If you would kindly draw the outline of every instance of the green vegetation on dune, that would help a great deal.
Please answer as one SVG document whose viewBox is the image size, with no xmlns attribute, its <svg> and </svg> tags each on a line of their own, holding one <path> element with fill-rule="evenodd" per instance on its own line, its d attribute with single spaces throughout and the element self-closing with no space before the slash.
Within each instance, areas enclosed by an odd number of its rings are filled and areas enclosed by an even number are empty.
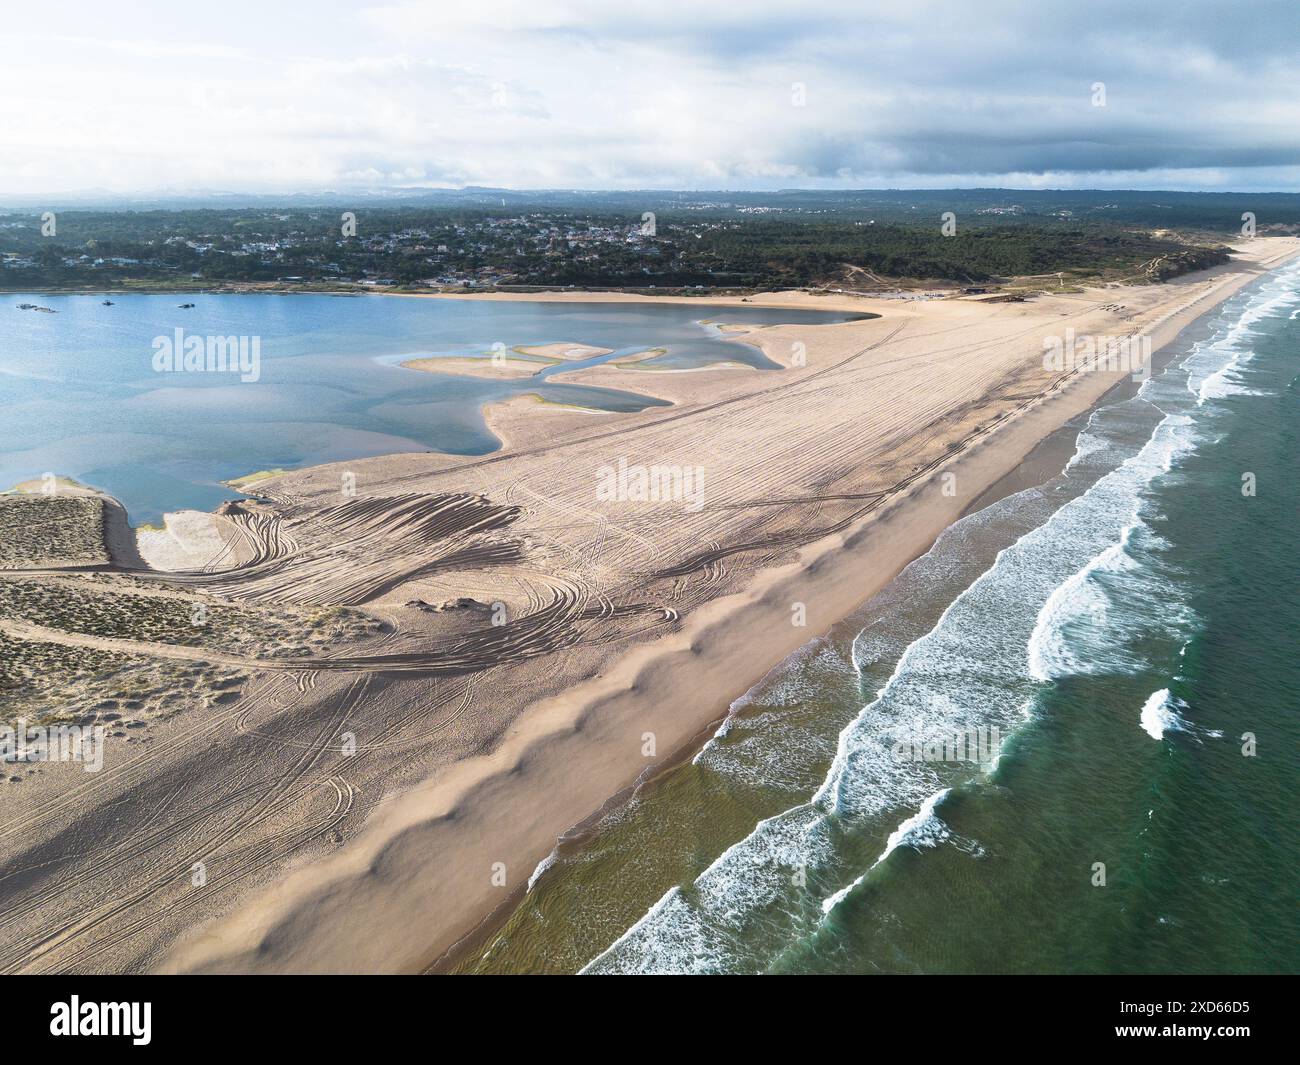
<svg viewBox="0 0 1300 1065">
<path fill-rule="evenodd" d="M 146 583 L 114 575 L 39 577 L 11 575 L 0 577 L 0 722 L 22 715 L 35 719 L 65 720 L 89 713 L 120 710 L 141 718 L 165 715 L 195 702 L 222 703 L 231 698 L 243 665 L 213 665 L 200 655 L 192 661 L 151 654 L 152 646 L 185 647 L 248 659 L 299 659 L 322 653 L 326 648 L 370 636 L 379 631 L 379 623 L 362 612 L 347 608 L 251 607 L 167 592 Z M 131 646 L 97 645 L 94 638 L 132 641 Z M 24 624 L 54 631 L 49 637 L 23 629 Z"/>
<path fill-rule="evenodd" d="M 108 563 L 109 559 L 104 540 L 104 502 L 99 496 L 54 494 L 50 495 L 13 493 L 0 496 L 0 569 L 60 565 L 92 565 Z"/>
<path fill-rule="evenodd" d="M 336 640 L 354 639 L 374 631 L 374 621 L 357 611 L 343 608 L 245 607 L 213 600 L 150 592 L 135 584 L 105 585 L 72 578 L 57 577 L 37 579 L 0 578 L 0 619 L 24 622 L 80 635 L 218 650 L 228 654 L 250 657 L 303 657 Z"/>
<path fill-rule="evenodd" d="M 18 639 L 0 630 L 0 723 L 12 726 L 21 717 L 30 723 L 81 722 L 103 724 L 122 736 L 121 728 L 135 728 L 140 720 L 169 716 L 189 706 L 222 704 L 234 700 L 247 675 L 235 669 L 204 664 L 150 658 L 100 649 Z"/>
<path fill-rule="evenodd" d="M 258 471 L 229 480 L 224 483 L 235 488 L 241 488 L 257 482 L 279 476 L 288 472 L 285 468 L 276 468 Z"/>
</svg>

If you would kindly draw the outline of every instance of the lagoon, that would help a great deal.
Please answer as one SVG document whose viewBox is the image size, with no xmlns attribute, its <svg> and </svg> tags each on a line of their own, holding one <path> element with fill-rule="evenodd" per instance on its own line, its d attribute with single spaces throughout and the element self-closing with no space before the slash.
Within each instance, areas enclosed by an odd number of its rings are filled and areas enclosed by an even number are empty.
<svg viewBox="0 0 1300 1065">
<path fill-rule="evenodd" d="M 315 294 L 119 295 L 63 295 L 12 293 L 0 298 L 0 486 L 6 487 L 51 472 L 96 487 L 123 501 L 134 523 L 157 522 L 164 512 L 185 508 L 210 509 L 236 493 L 222 482 L 262 469 L 295 467 L 392 453 L 433 450 L 451 454 L 482 455 L 501 446 L 482 420 L 483 405 L 530 393 L 550 402 L 619 411 L 637 411 L 664 402 L 628 391 L 551 382 L 545 371 L 536 378 L 492 380 L 422 372 L 400 366 L 404 360 L 421 356 L 490 353 L 498 343 L 508 348 L 569 342 L 614 350 L 611 355 L 563 365 L 566 370 L 628 353 L 665 349 L 652 363 L 663 368 L 684 369 L 725 361 L 775 368 L 756 347 L 725 338 L 711 322 L 746 325 L 831 323 L 855 316 L 832 312 L 719 305 L 458 300 Z M 188 336 L 256 337 L 261 362 L 255 381 L 236 373 L 156 372 L 157 338 L 175 336 L 178 329 Z M 58 313 L 41 315 L 18 307 L 33 302 Z"/>
</svg>

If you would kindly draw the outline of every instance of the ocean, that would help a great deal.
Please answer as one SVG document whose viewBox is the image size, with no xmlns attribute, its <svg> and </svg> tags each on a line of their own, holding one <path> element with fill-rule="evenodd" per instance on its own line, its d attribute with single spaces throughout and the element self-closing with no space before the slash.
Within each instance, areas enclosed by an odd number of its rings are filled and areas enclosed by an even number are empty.
<svg viewBox="0 0 1300 1065">
<path fill-rule="evenodd" d="M 859 613 L 804 648 L 736 702 L 724 724 L 695 757 L 646 784 L 582 838 L 564 841 L 536 873 L 527 895 L 496 933 L 459 964 L 458 972 L 711 973 L 1149 973 L 1293 972 L 1300 968 L 1300 919 L 1295 902 L 1300 836 L 1293 808 L 1300 743 L 1300 574 L 1296 553 L 1300 520 L 1300 266 L 1291 265 L 1243 291 L 1178 339 L 1168 362 L 1141 386 L 1110 397 L 1072 427 L 1069 457 L 1044 483 L 1004 497 L 958 522 Z"/>
<path fill-rule="evenodd" d="M 611 354 L 558 365 L 561 371 L 655 348 L 663 351 L 639 366 L 652 369 L 689 369 L 722 361 L 775 368 L 757 347 L 724 338 L 716 323 L 751 325 L 841 322 L 859 315 L 809 310 L 717 305 L 529 302 L 258 294 L 112 295 L 52 295 L 13 293 L 0 300 L 0 490 L 51 472 L 106 491 L 124 503 L 133 523 L 156 523 L 164 512 L 186 508 L 210 509 L 237 494 L 221 482 L 259 471 L 413 451 L 482 455 L 500 446 L 483 421 L 482 405 L 529 393 L 553 403 L 632 412 L 664 402 L 636 393 L 637 372 L 629 371 L 627 391 L 550 381 L 551 369 L 534 379 L 493 380 L 422 372 L 398 365 L 405 360 L 430 355 L 489 354 L 495 350 L 567 342 L 612 349 Z M 157 338 L 173 338 L 179 328 L 185 337 L 256 338 L 260 358 L 255 381 L 230 372 L 158 372 L 154 365 Z M 17 309 L 22 302 L 50 307 L 54 314 Z"/>
</svg>

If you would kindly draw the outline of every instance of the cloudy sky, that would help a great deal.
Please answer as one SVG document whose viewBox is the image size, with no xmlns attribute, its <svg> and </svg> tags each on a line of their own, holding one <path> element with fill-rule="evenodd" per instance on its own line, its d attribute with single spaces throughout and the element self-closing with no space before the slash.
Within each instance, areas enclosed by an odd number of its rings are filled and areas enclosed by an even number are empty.
<svg viewBox="0 0 1300 1065">
<path fill-rule="evenodd" d="M 449 0 L 438 2 L 343 0 L 102 3 L 45 1 L 7 7 L 0 43 L 0 193 L 313 190 L 396 186 L 725 189 L 1004 186 L 1300 190 L 1300 0 L 1069 2 L 793 0 Z"/>
</svg>

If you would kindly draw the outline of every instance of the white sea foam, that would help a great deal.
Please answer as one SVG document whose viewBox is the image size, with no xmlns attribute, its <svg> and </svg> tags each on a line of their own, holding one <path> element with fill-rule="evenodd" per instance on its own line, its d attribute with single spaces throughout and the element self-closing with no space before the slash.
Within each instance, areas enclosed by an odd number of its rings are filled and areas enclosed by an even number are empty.
<svg viewBox="0 0 1300 1065">
<path fill-rule="evenodd" d="M 729 707 L 729 712 L 713 735 L 692 759 L 692 764 L 734 777 L 739 782 L 767 785 L 804 778 L 803 766 L 813 757 L 824 758 L 824 747 L 819 737 L 809 733 L 779 728 L 777 719 L 785 716 L 785 709 L 806 703 L 811 698 L 821 697 L 825 686 L 843 678 L 845 667 L 853 668 L 838 649 L 819 636 L 796 651 Z M 756 706 L 776 708 L 756 710 Z M 769 721 L 776 727 L 766 727 Z"/>
<path fill-rule="evenodd" d="M 1068 473 L 1091 457 L 1107 448 L 1109 443 L 1104 433 L 1099 430 L 1098 422 L 1099 408 L 1090 412 L 1086 425 L 1076 438 L 1075 449 L 1064 468 L 1064 472 Z"/>
<path fill-rule="evenodd" d="M 1201 384 L 1197 394 L 1198 405 L 1210 400 L 1221 399 L 1233 396 L 1265 394 L 1258 390 L 1250 388 L 1244 382 L 1238 360 L 1234 357 L 1234 361 L 1222 369 L 1206 377 Z"/>
<path fill-rule="evenodd" d="M 1254 327 L 1263 320 L 1277 316 L 1293 303 L 1300 288 L 1300 264 L 1293 264 L 1273 275 L 1257 290 L 1249 295 L 1235 320 L 1209 343 L 1199 347 L 1188 361 L 1188 389 L 1196 397 L 1198 407 L 1208 401 L 1239 395 L 1259 394 L 1244 383 L 1242 371 L 1253 355 L 1252 344 L 1257 332 Z"/>
<path fill-rule="evenodd" d="M 1186 731 L 1186 723 L 1175 708 L 1175 702 L 1168 689 L 1162 689 L 1150 695 L 1142 708 L 1140 716 L 1141 727 L 1154 739 L 1161 740 L 1166 732 L 1172 730 Z"/>
<path fill-rule="evenodd" d="M 945 788 L 936 792 L 925 801 L 918 812 L 905 820 L 889 836 L 884 849 L 873 863 L 869 870 L 822 902 L 823 913 L 829 913 L 857 887 L 863 883 L 870 871 L 883 863 L 899 846 L 904 844 L 916 848 L 932 848 L 951 836 L 947 826 L 935 813 L 936 808 L 948 795 L 951 789 Z"/>
<path fill-rule="evenodd" d="M 531 892 L 535 884 L 545 872 L 555 864 L 558 859 L 558 848 L 551 851 L 545 858 L 540 861 L 527 881 L 526 892 Z"/>
<path fill-rule="evenodd" d="M 1081 615 L 1087 615 L 1098 628 L 1104 629 L 1109 614 L 1108 603 L 1103 591 L 1088 580 L 1094 573 L 1110 566 L 1119 558 L 1125 557 L 1126 540 L 1136 526 L 1130 525 L 1123 530 L 1120 542 L 1109 546 L 1054 590 L 1040 611 L 1028 643 L 1027 664 L 1030 675 L 1035 680 L 1044 682 L 1079 671 L 1083 664 L 1076 648 L 1071 647 L 1066 637 L 1068 622 Z"/>
<path fill-rule="evenodd" d="M 1153 693 L 1145 702 L 1138 717 L 1140 725 L 1153 739 L 1160 740 L 1170 731 L 1188 734 L 1201 743 L 1201 737 L 1222 738 L 1222 730 L 1212 730 L 1198 726 L 1189 721 L 1183 714 L 1190 709 L 1186 702 L 1171 694 L 1170 690 L 1166 688 Z"/>
</svg>

